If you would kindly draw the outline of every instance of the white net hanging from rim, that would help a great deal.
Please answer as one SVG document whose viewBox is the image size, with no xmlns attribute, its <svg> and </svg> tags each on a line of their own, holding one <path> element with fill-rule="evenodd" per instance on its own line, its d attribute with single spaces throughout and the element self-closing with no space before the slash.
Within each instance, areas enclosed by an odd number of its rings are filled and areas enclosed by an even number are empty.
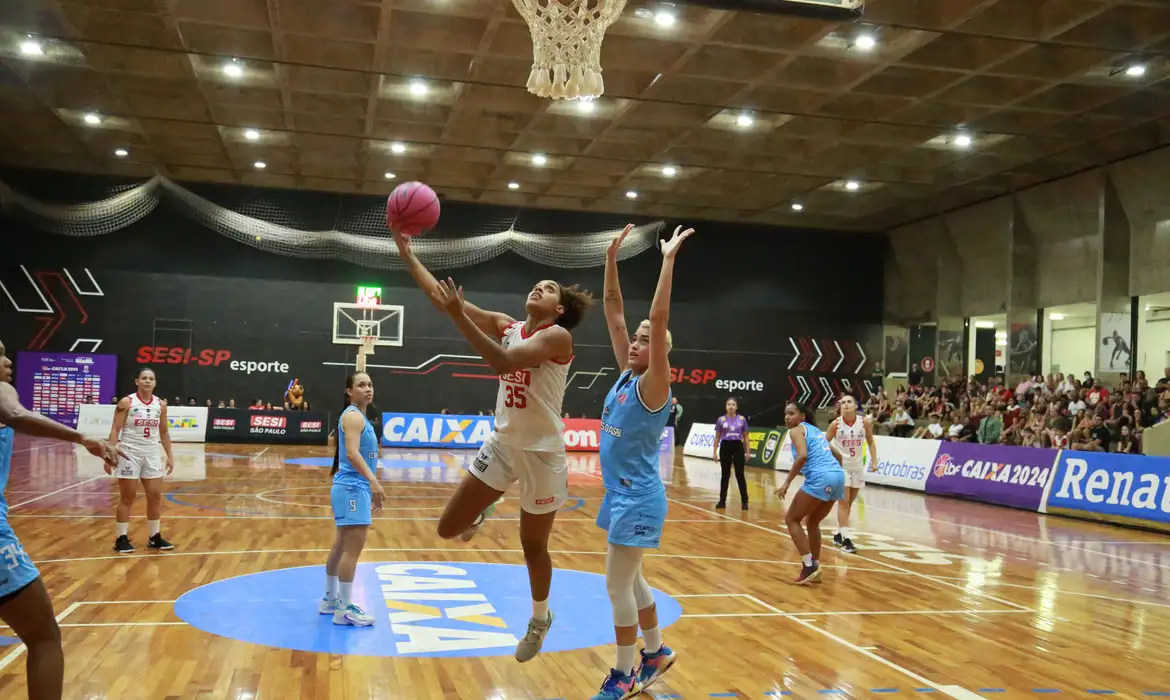
<svg viewBox="0 0 1170 700">
<path fill-rule="evenodd" d="M 559 99 L 596 98 L 605 92 L 600 61 L 600 51 L 606 30 L 619 18 L 626 4 L 626 0 L 511 0 L 529 27 L 533 48 L 533 64 L 527 84 L 528 91 L 541 97 Z"/>
<path fill-rule="evenodd" d="M 129 188 L 119 187 L 111 197 L 95 202 L 79 204 L 47 204 L 12 189 L 0 181 L 0 209 L 44 231 L 63 236 L 92 236 L 108 234 L 130 226 L 152 212 L 163 199 L 185 216 L 226 237 L 269 253 L 300 258 L 343 260 L 370 268 L 403 269 L 396 247 L 380 220 L 376 230 L 368 216 L 354 220 L 355 227 L 371 233 L 358 233 L 336 230 L 303 230 L 249 216 L 217 204 L 159 175 L 147 182 Z M 576 234 L 557 235 L 522 232 L 510 226 L 495 232 L 466 237 L 424 236 L 412 240 L 412 248 L 423 263 L 435 270 L 455 269 L 482 263 L 508 252 L 549 267 L 568 268 L 596 267 L 604 264 L 606 249 L 620 229 Z M 665 223 L 660 221 L 634 228 L 623 245 L 618 258 L 628 259 L 654 246 Z M 272 214 L 266 218 L 294 219 Z"/>
</svg>

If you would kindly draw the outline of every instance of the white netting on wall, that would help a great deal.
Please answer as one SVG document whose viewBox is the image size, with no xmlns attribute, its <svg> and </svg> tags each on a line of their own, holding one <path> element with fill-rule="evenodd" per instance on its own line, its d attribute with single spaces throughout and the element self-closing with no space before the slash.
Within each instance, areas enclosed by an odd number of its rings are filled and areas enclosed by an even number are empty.
<svg viewBox="0 0 1170 700">
<path fill-rule="evenodd" d="M 155 177 L 149 181 L 129 188 L 121 187 L 114 190 L 116 194 L 100 201 L 81 204 L 46 204 L 13 190 L 5 182 L 0 182 L 0 208 L 42 230 L 61 235 L 82 236 L 92 236 L 108 234 L 133 224 L 153 211 L 160 201 L 159 187 L 161 178 Z"/>
<path fill-rule="evenodd" d="M 107 234 L 133 224 L 151 212 L 163 198 L 184 215 L 211 230 L 236 241 L 270 253 L 301 258 L 342 260 L 370 268 L 397 269 L 403 267 L 390 235 L 366 235 L 334 229 L 308 232 L 272 221 L 296 219 L 266 215 L 267 220 L 252 217 L 213 202 L 165 178 L 157 176 L 144 184 L 116 190 L 117 194 L 97 202 L 81 204 L 47 204 L 17 192 L 0 181 L 0 204 L 6 212 L 45 231 L 66 236 L 90 236 Z M 469 237 L 422 236 L 412 242 L 412 248 L 423 263 L 435 270 L 455 269 L 485 262 L 509 251 L 537 263 L 557 268 L 580 268 L 604 265 L 606 248 L 619 230 L 610 230 L 568 235 L 552 235 L 518 231 L 510 225 L 502 230 Z M 655 246 L 663 221 L 636 227 L 625 241 L 619 257 L 624 260 Z M 369 231 L 369 227 L 360 223 L 356 228 Z"/>
</svg>

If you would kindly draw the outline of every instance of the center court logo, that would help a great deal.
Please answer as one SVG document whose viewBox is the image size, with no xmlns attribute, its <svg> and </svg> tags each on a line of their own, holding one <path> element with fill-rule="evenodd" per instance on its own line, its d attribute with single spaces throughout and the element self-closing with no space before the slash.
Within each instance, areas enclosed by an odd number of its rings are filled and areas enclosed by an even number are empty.
<svg viewBox="0 0 1170 700">
<path fill-rule="evenodd" d="M 457 562 L 384 562 L 359 564 L 353 590 L 354 600 L 376 619 L 373 628 L 349 628 L 332 625 L 331 617 L 317 614 L 323 567 L 316 566 L 274 570 L 225 579 L 189 591 L 175 602 L 175 613 L 189 624 L 212 634 L 265 646 L 319 653 L 414 657 L 510 656 L 525 632 L 531 611 L 526 567 L 522 565 Z M 596 615 L 610 604 L 603 574 L 555 569 L 549 603 L 558 618 L 545 643 L 544 652 L 565 651 L 612 644 L 613 628 L 609 615 Z M 678 601 L 654 589 L 661 628 L 670 625 L 682 615 Z M 249 600 L 250 613 L 244 617 L 222 605 L 222 600 Z M 279 597 L 266 594 L 274 589 L 282 592 Z"/>
</svg>

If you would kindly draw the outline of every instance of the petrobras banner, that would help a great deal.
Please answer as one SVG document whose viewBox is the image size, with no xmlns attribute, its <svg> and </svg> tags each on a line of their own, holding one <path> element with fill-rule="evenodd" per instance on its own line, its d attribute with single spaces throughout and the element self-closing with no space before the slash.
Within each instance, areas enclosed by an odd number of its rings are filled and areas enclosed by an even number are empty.
<svg viewBox="0 0 1170 700">
<path fill-rule="evenodd" d="M 1054 475 L 1058 453 L 1056 450 L 942 441 L 926 482 L 926 493 L 955 496 L 999 505 L 1036 511 L 1040 509 L 1046 489 Z"/>
<path fill-rule="evenodd" d="M 167 411 L 169 434 L 173 443 L 202 443 L 206 441 L 208 411 L 206 407 L 168 406 Z M 78 431 L 88 437 L 105 439 L 109 437 L 113 424 L 116 406 L 109 404 L 83 404 L 78 407 Z"/>
<path fill-rule="evenodd" d="M 479 448 L 494 429 L 494 416 L 475 416 L 405 413 L 383 413 L 382 446 L 392 447 Z"/>
<path fill-rule="evenodd" d="M 695 423 L 691 427 L 683 451 L 685 455 L 713 459 L 715 452 L 715 424 Z"/>
<path fill-rule="evenodd" d="M 871 461 L 868 453 L 865 462 L 867 470 L 865 482 L 925 492 L 928 475 L 941 446 L 951 444 L 932 440 L 900 438 L 885 436 L 874 436 L 877 450 L 877 471 L 868 471 Z"/>
<path fill-rule="evenodd" d="M 1052 512 L 1097 519 L 1125 522 L 1163 529 L 1170 528 L 1170 458 L 1121 454 L 1068 451 L 1060 452 L 1056 479 L 1052 480 L 1046 505 L 1040 512 Z"/>
</svg>

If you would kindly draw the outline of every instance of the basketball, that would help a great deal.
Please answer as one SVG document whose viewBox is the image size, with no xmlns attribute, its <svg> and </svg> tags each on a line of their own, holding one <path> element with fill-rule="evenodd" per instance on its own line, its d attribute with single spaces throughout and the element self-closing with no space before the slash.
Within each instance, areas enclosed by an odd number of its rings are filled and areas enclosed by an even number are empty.
<svg viewBox="0 0 1170 700">
<path fill-rule="evenodd" d="M 389 196 L 387 203 L 386 220 L 389 228 L 406 236 L 414 236 L 419 235 L 434 227 L 439 220 L 440 212 L 440 202 L 434 190 L 424 183 L 413 181 L 399 184 Z"/>
</svg>

